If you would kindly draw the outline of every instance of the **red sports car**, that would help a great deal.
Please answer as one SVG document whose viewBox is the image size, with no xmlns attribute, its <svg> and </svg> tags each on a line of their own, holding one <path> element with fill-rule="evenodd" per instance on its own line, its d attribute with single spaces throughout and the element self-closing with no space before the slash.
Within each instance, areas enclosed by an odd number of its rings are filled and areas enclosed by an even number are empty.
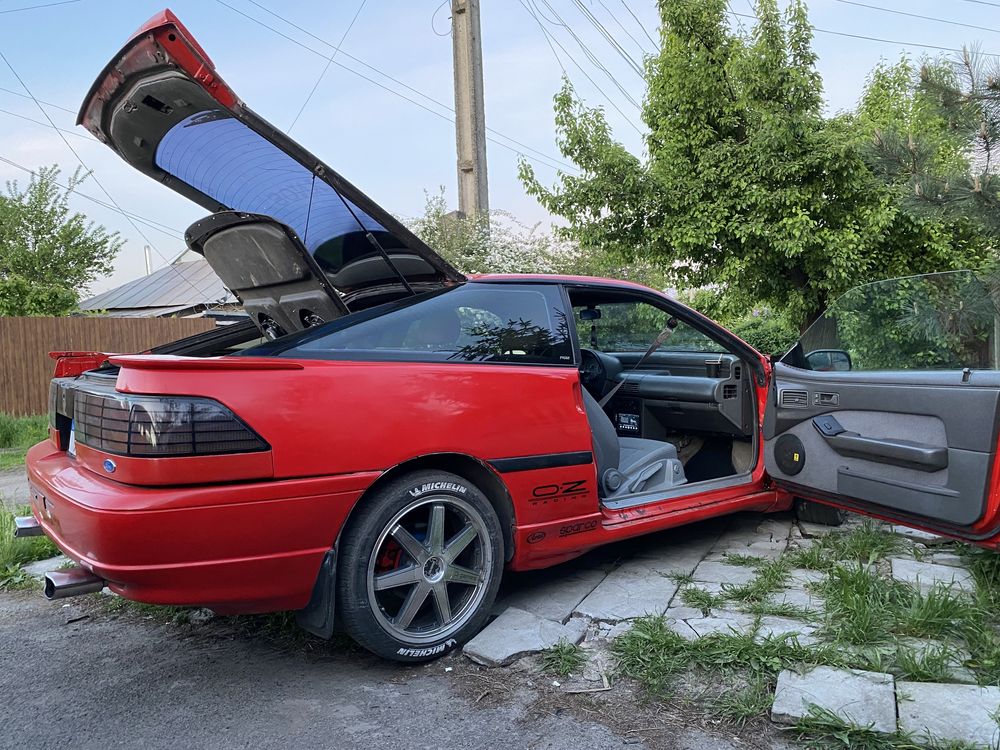
<svg viewBox="0 0 1000 750">
<path fill-rule="evenodd" d="M 302 626 L 326 638 L 340 626 L 364 646 L 385 657 L 413 662 L 441 655 L 475 634 L 487 618 L 504 571 L 552 566 L 600 545 L 738 510 L 788 510 L 795 496 L 826 502 L 809 509 L 821 517 L 848 508 L 992 547 L 1000 537 L 997 450 L 999 376 L 990 369 L 992 344 L 956 349 L 951 360 L 904 360 L 908 354 L 843 344 L 830 317 L 776 366 L 727 330 L 657 291 L 622 281 L 552 276 L 463 276 L 358 189 L 246 107 L 222 79 L 199 44 L 170 12 L 147 23 L 110 62 L 86 97 L 79 120 L 87 129 L 131 165 L 212 212 L 187 230 L 187 244 L 206 259 L 242 302 L 250 322 L 177 342 L 146 355 L 114 356 L 94 370 L 92 359 L 66 357 L 51 384 L 50 437 L 27 456 L 33 516 L 18 519 L 18 535 L 47 534 L 80 567 L 50 574 L 46 594 L 57 598 L 106 586 L 125 597 L 150 603 L 198 605 L 226 614 L 298 609 Z M 841 317 L 840 335 L 862 331 L 856 319 Z M 877 305 L 854 306 L 856 316 Z"/>
</svg>

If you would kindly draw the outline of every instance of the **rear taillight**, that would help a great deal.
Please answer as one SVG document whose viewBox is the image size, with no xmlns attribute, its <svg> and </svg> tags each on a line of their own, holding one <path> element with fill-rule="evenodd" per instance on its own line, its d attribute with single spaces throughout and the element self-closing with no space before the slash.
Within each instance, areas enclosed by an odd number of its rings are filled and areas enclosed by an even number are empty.
<svg viewBox="0 0 1000 750">
<path fill-rule="evenodd" d="M 74 426 L 76 443 L 109 453 L 140 457 L 180 457 L 255 452 L 269 450 L 268 444 L 231 411 L 219 402 L 207 398 L 140 396 L 92 393 L 77 391 L 74 402 Z"/>
</svg>

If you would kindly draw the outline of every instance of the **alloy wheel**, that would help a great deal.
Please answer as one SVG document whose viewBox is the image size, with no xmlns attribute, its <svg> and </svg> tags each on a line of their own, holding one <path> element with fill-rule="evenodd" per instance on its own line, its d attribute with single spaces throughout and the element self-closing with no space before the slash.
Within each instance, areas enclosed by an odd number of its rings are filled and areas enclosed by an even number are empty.
<svg viewBox="0 0 1000 750">
<path fill-rule="evenodd" d="M 464 499 L 446 495 L 424 497 L 409 504 L 396 514 L 379 535 L 369 560 L 367 580 L 369 604 L 379 624 L 391 635 L 402 641 L 417 644 L 434 642 L 456 633 L 474 615 L 489 585 L 493 567 L 493 550 L 485 523 L 477 510 Z"/>
</svg>

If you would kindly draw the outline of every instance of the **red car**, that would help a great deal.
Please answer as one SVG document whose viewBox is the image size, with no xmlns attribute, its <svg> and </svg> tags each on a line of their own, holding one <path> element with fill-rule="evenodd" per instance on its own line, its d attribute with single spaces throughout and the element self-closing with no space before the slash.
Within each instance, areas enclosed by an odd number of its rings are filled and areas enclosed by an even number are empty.
<svg viewBox="0 0 1000 750">
<path fill-rule="evenodd" d="M 957 349 L 951 358 L 881 367 L 873 349 L 838 343 L 837 321 L 829 317 L 776 366 L 732 333 L 659 292 L 629 282 L 555 276 L 463 276 L 352 184 L 248 109 L 219 76 L 205 52 L 170 12 L 147 23 L 101 73 L 83 104 L 79 121 L 127 162 L 212 212 L 185 235 L 237 295 L 251 321 L 188 339 L 145 355 L 115 356 L 95 370 L 91 359 L 65 360 L 51 386 L 51 439 L 33 447 L 28 457 L 33 516 L 18 519 L 18 535 L 48 534 L 80 567 L 50 574 L 46 594 L 57 598 L 106 586 L 125 597 L 146 602 L 203 606 L 225 614 L 298 609 L 303 626 L 326 638 L 338 626 L 375 653 L 406 662 L 440 656 L 472 636 L 487 619 L 504 570 L 528 570 L 566 561 L 596 546 L 736 511 L 788 510 L 795 496 L 826 502 L 810 509 L 821 517 L 847 508 L 989 546 L 997 545 L 1000 519 L 996 454 L 1000 377 L 978 365 L 992 347 Z M 842 317 L 840 333 L 862 330 Z"/>
</svg>

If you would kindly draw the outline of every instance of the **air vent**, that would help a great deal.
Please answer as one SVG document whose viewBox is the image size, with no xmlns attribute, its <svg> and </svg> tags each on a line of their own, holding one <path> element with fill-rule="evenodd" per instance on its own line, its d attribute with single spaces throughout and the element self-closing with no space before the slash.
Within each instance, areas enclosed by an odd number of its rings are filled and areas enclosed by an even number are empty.
<svg viewBox="0 0 1000 750">
<path fill-rule="evenodd" d="M 738 392 L 738 386 L 734 383 L 728 383 L 723 385 L 723 400 L 731 400 L 737 398 Z"/>
<path fill-rule="evenodd" d="M 639 383 L 632 381 L 625 381 L 621 387 L 619 391 L 622 394 L 630 395 L 634 395 L 638 394 L 639 390 Z"/>
<path fill-rule="evenodd" d="M 737 364 L 733 366 L 733 379 L 737 381 L 741 379 L 742 371 L 741 365 Z"/>
<path fill-rule="evenodd" d="M 808 394 L 806 391 L 794 390 L 781 390 L 779 397 L 780 406 L 791 407 L 804 408 L 808 406 Z"/>
</svg>

